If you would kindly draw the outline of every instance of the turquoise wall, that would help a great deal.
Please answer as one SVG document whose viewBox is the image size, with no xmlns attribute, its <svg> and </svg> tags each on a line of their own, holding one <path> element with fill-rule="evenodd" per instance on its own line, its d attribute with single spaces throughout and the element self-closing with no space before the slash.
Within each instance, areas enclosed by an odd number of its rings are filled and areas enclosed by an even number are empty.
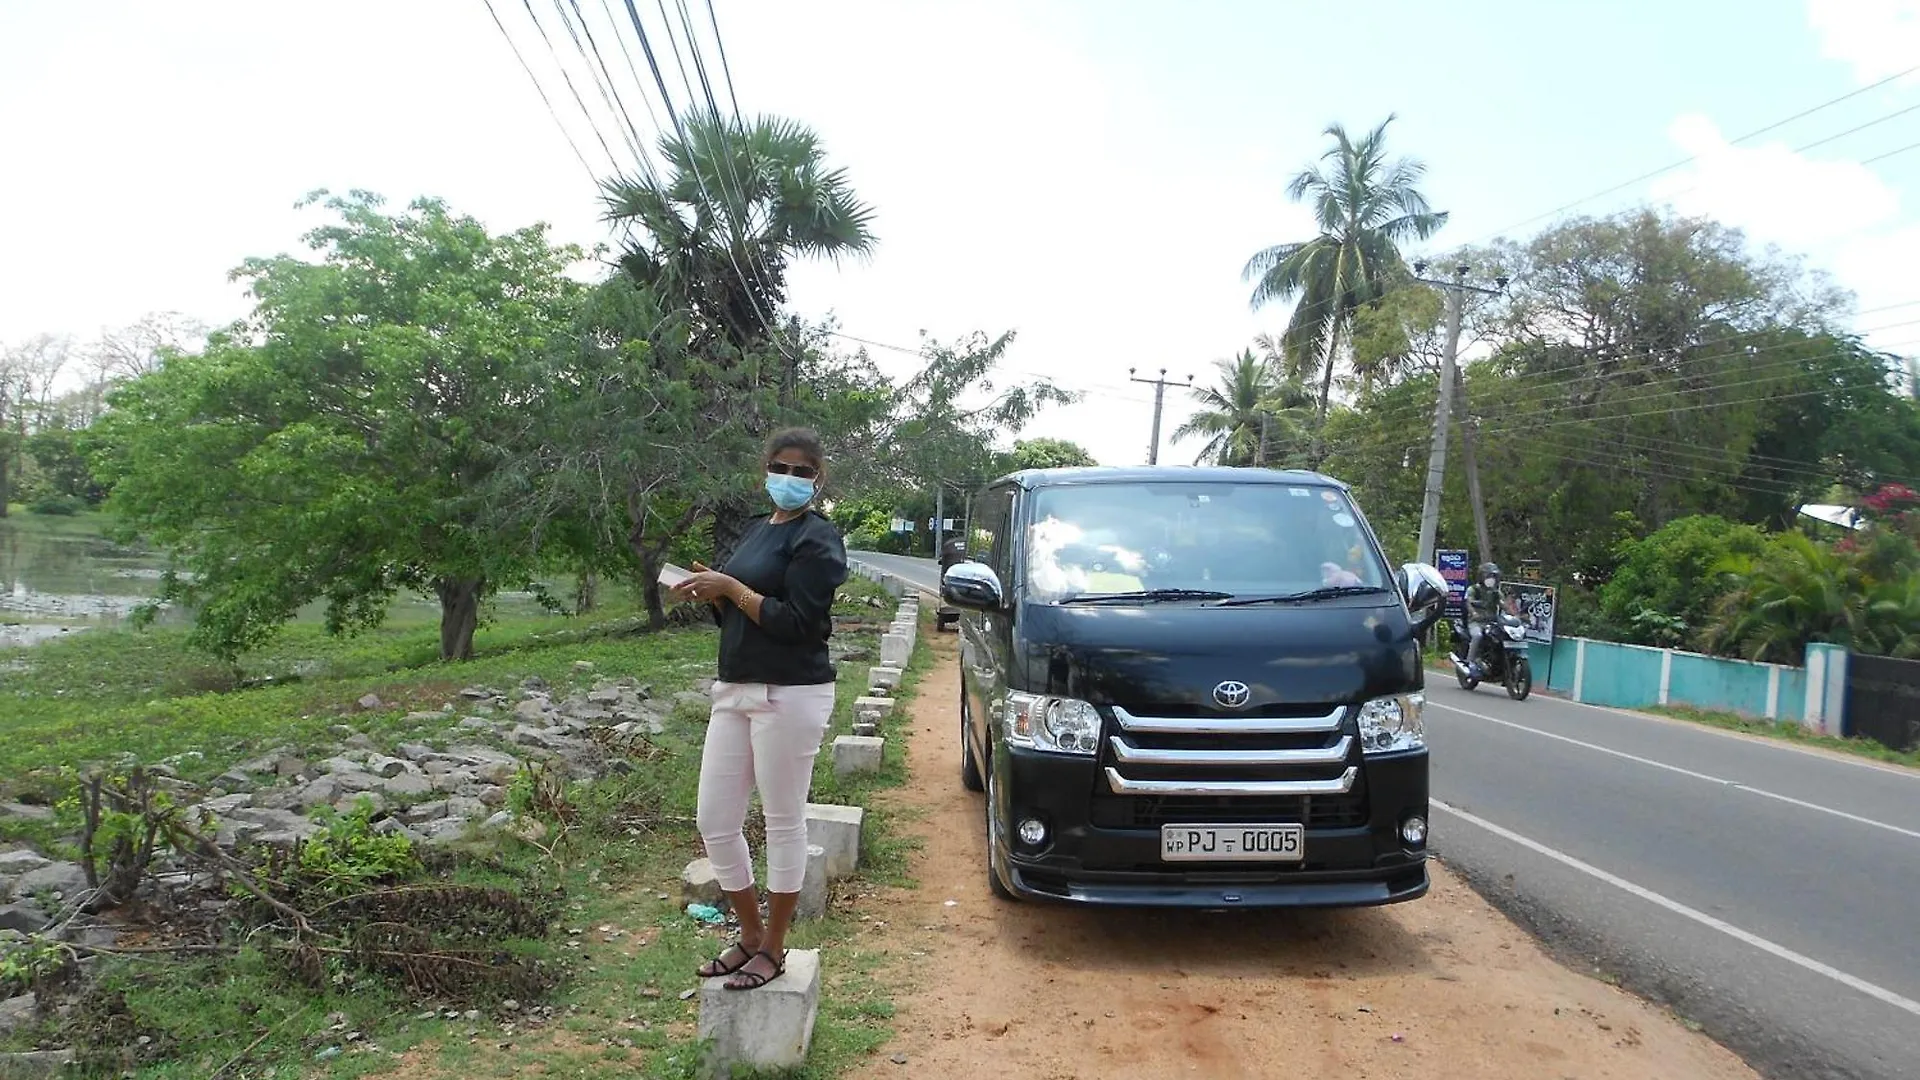
<svg viewBox="0 0 1920 1080">
<path fill-rule="evenodd" d="M 1542 680 L 1547 689 L 1589 704 L 1629 708 L 1664 704 L 1738 713 L 1763 719 L 1769 715 L 1770 686 L 1774 681 L 1772 719 L 1802 720 L 1807 686 L 1805 669 L 1746 662 L 1649 647 L 1574 638 L 1560 638 L 1549 649 L 1536 646 L 1532 649 L 1536 680 Z M 1666 693 L 1662 701 L 1662 669 L 1666 669 Z"/>
</svg>

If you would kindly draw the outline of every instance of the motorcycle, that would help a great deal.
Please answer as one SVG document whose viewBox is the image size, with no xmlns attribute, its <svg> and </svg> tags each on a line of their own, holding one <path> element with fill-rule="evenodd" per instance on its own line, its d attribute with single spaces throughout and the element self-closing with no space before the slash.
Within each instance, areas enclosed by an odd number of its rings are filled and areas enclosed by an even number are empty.
<svg viewBox="0 0 1920 1080">
<path fill-rule="evenodd" d="M 1469 629 L 1464 619 L 1451 620 L 1452 642 L 1451 657 L 1460 686 L 1471 692 L 1483 681 L 1501 683 L 1512 700 L 1524 700 L 1532 690 L 1532 677 L 1524 622 L 1517 616 L 1503 611 L 1499 613 L 1497 626 L 1488 630 L 1489 639 L 1481 648 L 1480 672 L 1466 662 L 1470 644 Z"/>
</svg>

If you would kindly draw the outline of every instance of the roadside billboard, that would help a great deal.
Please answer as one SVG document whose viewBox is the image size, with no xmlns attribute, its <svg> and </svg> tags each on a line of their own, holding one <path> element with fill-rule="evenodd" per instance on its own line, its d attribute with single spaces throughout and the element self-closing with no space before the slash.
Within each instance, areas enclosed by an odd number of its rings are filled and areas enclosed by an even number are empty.
<svg viewBox="0 0 1920 1080">
<path fill-rule="evenodd" d="M 1470 579 L 1470 552 L 1465 550 L 1437 550 L 1435 554 L 1436 566 L 1448 584 L 1448 594 L 1444 610 L 1446 619 L 1465 619 L 1465 598 Z"/>
<path fill-rule="evenodd" d="M 1526 641 L 1550 646 L 1555 638 L 1556 590 L 1554 586 L 1525 582 L 1502 582 L 1502 595 L 1511 602 L 1526 627 Z"/>
</svg>

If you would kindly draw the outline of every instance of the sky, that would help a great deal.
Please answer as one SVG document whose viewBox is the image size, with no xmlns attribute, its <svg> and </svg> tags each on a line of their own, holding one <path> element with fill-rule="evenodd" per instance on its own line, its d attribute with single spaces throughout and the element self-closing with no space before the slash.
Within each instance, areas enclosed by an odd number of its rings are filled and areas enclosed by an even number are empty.
<svg viewBox="0 0 1920 1080">
<path fill-rule="evenodd" d="M 1718 218 L 1827 272 L 1857 296 L 1857 327 L 1879 348 L 1920 355 L 1920 148 L 1920 95 L 1920 75 L 1907 76 L 1738 143 L 1740 137 L 1920 64 L 1920 0 L 1626 0 L 1590 5 L 1455 0 L 1454 4 L 1094 0 L 712 0 L 739 108 L 807 123 L 876 215 L 872 258 L 796 269 L 792 305 L 807 317 L 834 316 L 844 333 L 910 350 L 872 350 L 890 375 L 911 372 L 918 338 L 1017 331 L 1003 378 L 1049 377 L 1084 400 L 1046 413 L 1024 433 L 1074 439 L 1105 464 L 1141 463 L 1147 457 L 1154 391 L 1129 377 L 1209 380 L 1213 364 L 1286 324 L 1284 305 L 1252 312 L 1240 268 L 1258 248 L 1311 236 L 1311 218 L 1284 196 L 1286 179 L 1324 151 L 1330 122 L 1361 132 L 1393 114 L 1389 147 L 1427 164 L 1426 195 L 1452 218 L 1425 251 L 1530 234 L 1570 213 L 1605 214 L 1652 202 Z M 529 0 L 553 44 L 543 44 L 523 2 L 478 0 L 335 0 L 323 5 L 214 0 L 0 0 L 0 344 L 47 332 L 83 340 L 156 310 L 223 322 L 246 311 L 226 273 L 246 257 L 296 251 L 318 212 L 293 208 L 313 188 L 376 190 L 396 202 L 429 193 L 501 230 L 545 221 L 561 241 L 607 243 L 593 178 L 634 164 L 551 3 Z M 586 14 L 646 141 L 667 121 L 637 46 L 653 119 L 610 34 L 622 0 L 571 0 Z M 689 99 L 664 35 L 678 5 L 639 3 L 678 105 Z M 1166 393 L 1165 435 L 1192 410 L 1186 392 Z M 714 37 L 704 0 L 688 2 L 709 61 Z M 1163 439 L 1162 462 L 1190 462 L 1200 446 Z M 598 123 L 590 126 L 559 73 L 569 70 Z M 516 46 L 553 103 L 551 113 L 513 50 Z M 1681 160 L 1687 164 L 1612 192 L 1606 190 Z"/>
</svg>

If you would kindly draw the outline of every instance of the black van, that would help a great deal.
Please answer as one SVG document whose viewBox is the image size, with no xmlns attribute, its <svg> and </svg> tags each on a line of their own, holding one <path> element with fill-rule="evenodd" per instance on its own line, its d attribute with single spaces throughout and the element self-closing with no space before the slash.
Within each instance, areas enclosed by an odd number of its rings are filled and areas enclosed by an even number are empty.
<svg viewBox="0 0 1920 1080">
<path fill-rule="evenodd" d="M 1428 757 L 1421 720 L 1424 683 L 1420 639 L 1441 614 L 1447 586 L 1436 568 L 1415 563 L 1393 572 L 1345 484 L 1318 473 L 1223 468 L 1150 467 L 1031 470 L 1010 475 L 983 489 L 971 509 L 969 557 L 942 574 L 942 598 L 962 611 L 961 777 L 970 790 L 986 790 L 988 880 L 997 895 L 1112 905 L 1204 907 L 1379 905 L 1414 899 L 1427 892 Z"/>
</svg>

